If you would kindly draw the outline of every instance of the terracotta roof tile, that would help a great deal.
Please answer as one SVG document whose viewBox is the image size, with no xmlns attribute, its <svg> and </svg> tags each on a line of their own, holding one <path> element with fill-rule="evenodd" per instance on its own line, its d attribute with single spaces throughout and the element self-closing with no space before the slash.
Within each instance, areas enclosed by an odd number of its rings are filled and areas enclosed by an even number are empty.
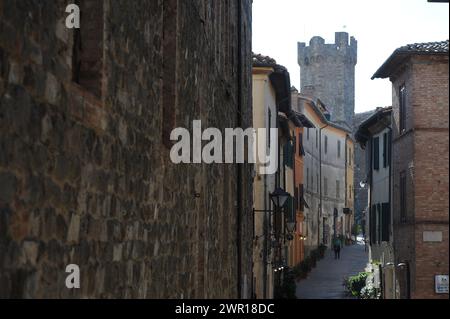
<svg viewBox="0 0 450 319">
<path fill-rule="evenodd" d="M 253 53 L 253 59 L 252 57 L 253 65 L 254 66 L 258 67 L 256 66 L 264 67 L 271 66 L 273 67 L 277 65 L 275 59 L 271 58 L 271 57 Z"/>
<path fill-rule="evenodd" d="M 398 49 L 398 51 L 404 52 L 408 52 L 415 53 L 413 52 L 421 53 L 419 52 L 428 53 L 444 53 L 449 52 L 449 41 L 447 40 L 445 41 L 435 42 L 419 43 L 409 44 Z"/>
</svg>

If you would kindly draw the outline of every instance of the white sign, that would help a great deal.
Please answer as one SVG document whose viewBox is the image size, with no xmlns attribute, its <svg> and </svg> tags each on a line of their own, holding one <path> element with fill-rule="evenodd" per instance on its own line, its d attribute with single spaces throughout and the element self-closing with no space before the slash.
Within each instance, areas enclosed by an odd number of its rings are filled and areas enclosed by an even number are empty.
<svg viewBox="0 0 450 319">
<path fill-rule="evenodd" d="M 438 294 L 448 294 L 449 292 L 449 276 L 447 275 L 436 275 L 435 278 L 435 292 Z"/>
<path fill-rule="evenodd" d="M 423 241 L 426 242 L 442 242 L 443 240 L 443 233 L 439 231 L 424 231 L 423 234 Z"/>
</svg>

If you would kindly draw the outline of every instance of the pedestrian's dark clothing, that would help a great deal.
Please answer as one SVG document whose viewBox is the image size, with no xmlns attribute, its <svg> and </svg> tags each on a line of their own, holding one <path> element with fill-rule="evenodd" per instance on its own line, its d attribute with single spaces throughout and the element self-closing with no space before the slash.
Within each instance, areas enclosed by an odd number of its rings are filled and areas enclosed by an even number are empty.
<svg viewBox="0 0 450 319">
<path fill-rule="evenodd" d="M 340 259 L 340 250 L 341 250 L 340 246 L 334 246 L 335 259 Z"/>
<path fill-rule="evenodd" d="M 333 246 L 335 255 L 335 259 L 340 259 L 341 242 L 339 238 L 336 238 L 334 241 Z"/>
</svg>

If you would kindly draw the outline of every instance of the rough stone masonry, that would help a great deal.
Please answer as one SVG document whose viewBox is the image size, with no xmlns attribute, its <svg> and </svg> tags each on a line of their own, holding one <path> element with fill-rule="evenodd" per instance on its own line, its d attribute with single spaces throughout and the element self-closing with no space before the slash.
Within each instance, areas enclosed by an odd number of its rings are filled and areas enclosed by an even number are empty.
<svg viewBox="0 0 450 319">
<path fill-rule="evenodd" d="M 351 36 L 349 44 L 349 34 L 345 32 L 335 32 L 335 43 L 330 44 L 326 44 L 324 38 L 317 36 L 313 37 L 310 41 L 309 46 L 304 43 L 298 43 L 298 62 L 300 66 L 301 78 L 301 92 L 321 99 L 325 104 L 331 113 L 331 121 L 338 123 L 345 124 L 350 128 L 352 127 L 355 105 L 355 66 L 357 63 L 357 40 Z"/>
<path fill-rule="evenodd" d="M 251 122 L 251 1 L 166 1 L 88 0 L 78 1 L 82 11 L 81 30 L 70 30 L 65 27 L 67 1 L 57 0 L 31 1 L 0 0 L 0 298 L 232 298 L 249 296 L 251 285 L 252 186 L 251 167 L 246 165 L 175 165 L 170 162 L 167 132 L 174 126 L 189 128 L 193 120 L 200 120 L 208 127 L 248 127 Z M 72 263 L 81 266 L 81 288 L 69 290 L 65 285 L 65 266 Z"/>
</svg>

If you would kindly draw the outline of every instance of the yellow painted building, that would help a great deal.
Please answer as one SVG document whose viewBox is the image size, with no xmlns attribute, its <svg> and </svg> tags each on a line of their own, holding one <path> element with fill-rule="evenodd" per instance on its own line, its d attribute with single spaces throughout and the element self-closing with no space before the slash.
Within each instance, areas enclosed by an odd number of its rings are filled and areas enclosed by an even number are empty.
<svg viewBox="0 0 450 319">
<path fill-rule="evenodd" d="M 349 209 L 344 212 L 345 218 L 345 234 L 346 240 L 351 240 L 353 226 L 354 224 L 354 207 L 355 195 L 354 188 L 355 190 L 354 181 L 354 149 L 355 143 L 351 136 L 347 134 L 346 143 L 346 183 L 347 191 L 346 189 L 345 207 Z"/>
<path fill-rule="evenodd" d="M 270 262 L 273 258 L 273 250 L 269 250 L 268 243 L 267 233 L 271 223 L 271 218 L 269 213 L 262 212 L 271 209 L 269 194 L 275 190 L 275 175 L 259 175 L 261 163 L 256 163 L 255 168 L 255 174 L 253 190 L 254 209 L 260 211 L 254 214 L 254 232 L 253 255 L 253 283 L 254 297 L 261 299 L 265 298 L 269 299 L 273 298 L 274 284 L 274 273 Z M 253 128 L 277 128 L 277 119 L 276 92 L 269 78 L 270 74 L 274 71 L 273 67 L 267 66 L 253 66 Z M 266 154 L 269 154 L 270 145 L 266 140 Z"/>
</svg>

